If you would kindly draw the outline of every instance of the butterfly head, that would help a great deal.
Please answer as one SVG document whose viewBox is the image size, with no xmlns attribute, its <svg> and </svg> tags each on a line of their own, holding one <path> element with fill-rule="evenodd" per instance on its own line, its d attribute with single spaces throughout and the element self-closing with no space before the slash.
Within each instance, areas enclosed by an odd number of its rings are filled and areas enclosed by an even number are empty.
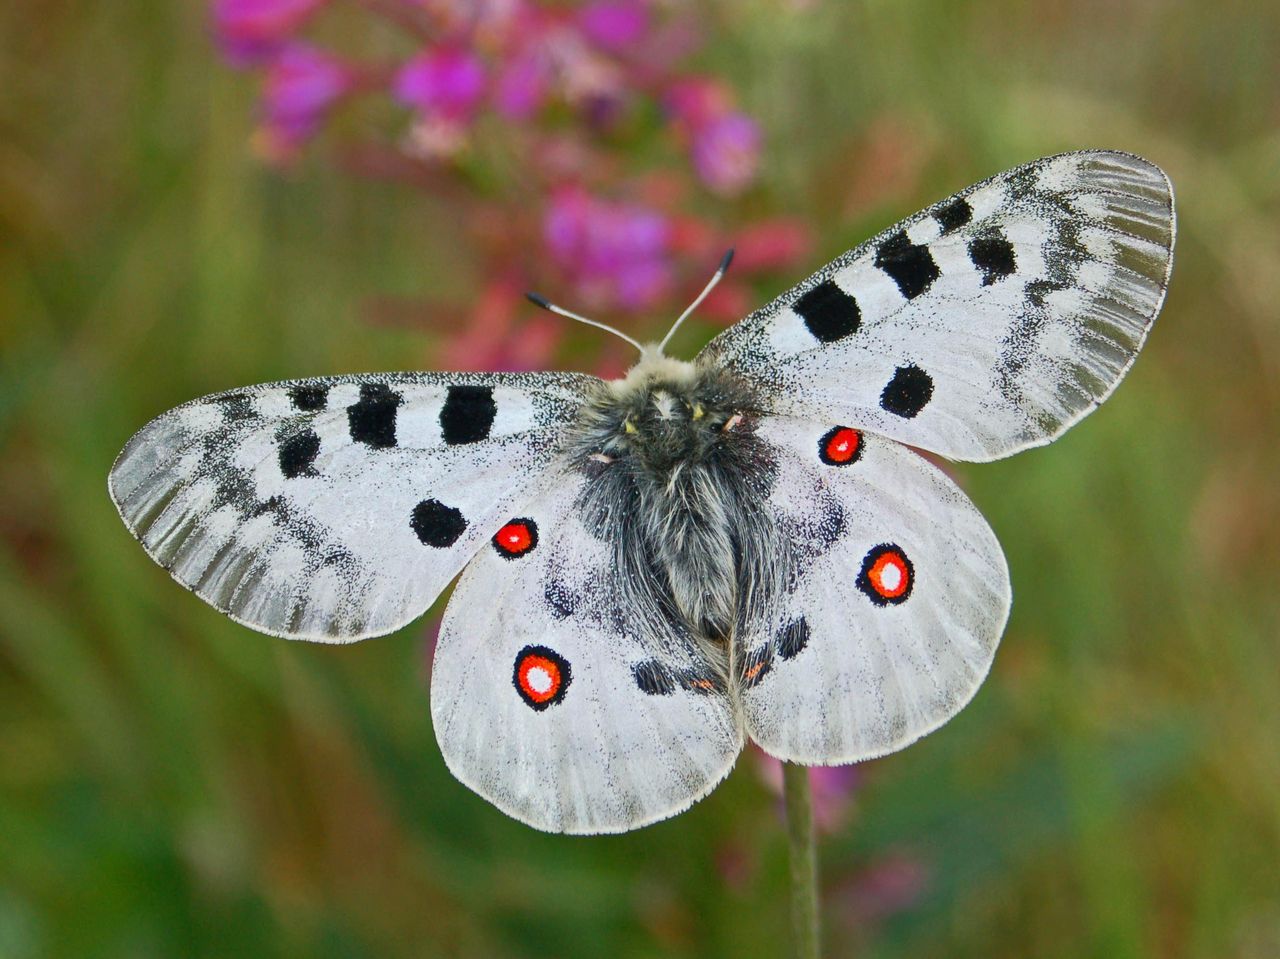
<svg viewBox="0 0 1280 959">
<path fill-rule="evenodd" d="M 743 429 L 744 421 L 758 410 L 758 401 L 750 387 L 721 369 L 669 358 L 651 346 L 624 378 L 607 384 L 594 402 L 588 404 L 588 423 L 583 432 L 583 448 L 599 462 L 625 459 L 638 469 L 665 474 L 680 464 L 693 465 L 703 461 L 734 440 L 734 433 Z"/>
</svg>

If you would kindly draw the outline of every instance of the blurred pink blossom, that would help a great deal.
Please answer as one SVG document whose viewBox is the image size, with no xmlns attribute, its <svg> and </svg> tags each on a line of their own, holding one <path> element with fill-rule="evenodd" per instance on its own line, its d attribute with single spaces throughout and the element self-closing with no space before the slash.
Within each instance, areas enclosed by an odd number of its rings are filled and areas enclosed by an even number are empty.
<svg viewBox="0 0 1280 959">
<path fill-rule="evenodd" d="M 505 275 L 490 279 L 481 290 L 469 317 L 455 324 L 441 354 L 440 363 L 445 369 L 520 372 L 547 368 L 569 324 L 564 319 L 531 309 L 524 295 L 524 286 L 515 275 Z"/>
<path fill-rule="evenodd" d="M 585 36 L 601 48 L 611 52 L 621 52 L 641 42 L 649 30 L 649 16 L 647 5 L 639 0 L 600 0 L 589 4 L 580 11 L 577 20 Z"/>
<path fill-rule="evenodd" d="M 261 63 L 274 56 L 327 0 L 214 0 L 212 8 L 212 24 L 215 37 L 226 59 L 234 66 L 245 67 Z"/>
<path fill-rule="evenodd" d="M 527 120 L 539 111 L 549 97 L 552 72 L 550 63 L 542 50 L 530 47 L 526 49 L 505 64 L 497 80 L 494 98 L 496 109 L 510 119 Z"/>
<path fill-rule="evenodd" d="M 262 68 L 261 120 L 254 145 L 276 163 L 291 160 L 331 116 L 335 105 L 389 97 L 415 112 L 407 134 L 349 138 L 337 155 L 348 169 L 371 177 L 395 178 L 447 198 L 456 208 L 465 239 L 485 262 L 485 276 L 503 275 L 540 286 L 522 253 L 544 238 L 551 263 L 577 298 L 572 305 L 591 309 L 646 310 L 685 284 L 676 262 L 716 258 L 733 241 L 695 207 L 690 187 L 729 196 L 745 189 L 757 175 L 762 139 L 758 125 L 737 107 L 731 87 L 715 77 L 685 73 L 680 65 L 701 42 L 696 15 L 655 0 L 362 0 L 343 12 L 343 23 L 358 24 L 361 15 L 400 35 L 397 44 L 371 43 L 350 58 L 310 45 L 303 35 L 330 0 L 210 0 L 214 34 L 232 64 Z M 708 303 L 708 314 L 745 307 L 750 297 L 743 279 L 754 269 L 774 269 L 801 245 L 796 233 L 761 230 L 746 237 L 735 274 Z M 499 355 L 494 332 L 461 337 L 500 366 L 533 362 L 550 338 L 526 355 Z M 496 149 L 467 153 L 485 110 L 508 122 L 484 126 Z M 654 158 L 671 155 L 651 140 L 665 140 L 686 151 L 686 163 L 656 168 Z M 467 166 L 451 163 L 466 153 Z M 330 43 L 349 39 L 332 32 Z"/>
<path fill-rule="evenodd" d="M 816 827 L 823 832 L 830 833 L 836 832 L 845 825 L 852 810 L 853 798 L 862 781 L 861 766 L 852 764 L 840 766 L 816 766 L 808 767 L 814 819 Z M 779 761 L 756 749 L 757 765 L 761 778 L 781 798 L 783 787 L 782 765 Z"/>
<path fill-rule="evenodd" d="M 261 108 L 262 112 L 261 133 L 267 140 L 268 152 L 276 158 L 285 158 L 302 143 L 316 132 L 334 103 L 352 89 L 355 75 L 345 62 L 327 53 L 301 43 L 293 43 L 282 50 L 272 61 L 266 73 Z"/>
<path fill-rule="evenodd" d="M 671 224 L 668 218 L 656 210 L 636 204 L 613 203 L 598 199 L 577 188 L 565 188 L 554 195 L 543 220 L 543 234 L 550 252 L 589 305 L 606 304 L 615 300 L 625 307 L 635 309 L 647 307 L 669 292 L 673 278 L 670 257 Z"/>
<path fill-rule="evenodd" d="M 836 884 L 827 897 L 831 907 L 830 912 L 836 922 L 854 931 L 864 930 L 867 925 L 883 920 L 912 907 L 928 889 L 931 877 L 929 865 L 919 857 L 903 852 L 889 852 L 871 863 L 849 878 Z"/>
<path fill-rule="evenodd" d="M 667 89 L 663 102 L 666 111 L 688 142 L 694 169 L 701 180 L 715 192 L 728 195 L 739 192 L 754 180 L 758 166 L 762 139 L 759 127 L 748 115 L 734 108 L 732 94 L 724 84 L 712 78 L 694 77 L 680 80 Z"/>
<path fill-rule="evenodd" d="M 740 272 L 752 272 L 790 268 L 809 258 L 813 248 L 813 233 L 808 224 L 798 219 L 776 218 L 749 225 L 737 233 L 734 244 L 736 252 L 734 266 Z"/>
<path fill-rule="evenodd" d="M 761 138 L 758 124 L 743 113 L 732 112 L 710 121 L 695 132 L 691 151 L 695 169 L 702 180 L 716 192 L 727 194 L 740 192 L 754 179 L 759 161 Z"/>
<path fill-rule="evenodd" d="M 678 80 L 670 85 L 663 98 L 664 107 L 675 122 L 688 131 L 695 131 L 728 112 L 732 107 L 733 98 L 727 87 L 716 79 L 705 77 L 692 77 Z"/>
<path fill-rule="evenodd" d="M 442 117 L 447 120 L 462 121 L 470 118 L 485 92 L 486 74 L 484 65 L 476 55 L 459 48 L 440 48 L 419 55 L 400 69 L 393 82 L 393 91 L 398 100 L 419 110 L 425 115 Z"/>
</svg>

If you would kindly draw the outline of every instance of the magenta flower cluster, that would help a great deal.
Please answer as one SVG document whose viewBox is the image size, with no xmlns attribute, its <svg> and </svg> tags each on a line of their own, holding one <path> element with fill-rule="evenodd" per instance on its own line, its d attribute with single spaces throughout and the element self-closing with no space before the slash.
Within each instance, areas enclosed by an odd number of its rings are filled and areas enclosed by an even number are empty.
<svg viewBox="0 0 1280 959">
<path fill-rule="evenodd" d="M 526 278 L 570 289 L 572 305 L 585 309 L 639 311 L 664 303 L 700 281 L 732 238 L 687 211 L 697 207 L 696 196 L 730 199 L 753 187 L 764 145 L 760 127 L 738 104 L 728 84 L 684 66 L 699 46 L 699 25 L 678 7 L 649 0 L 596 0 L 578 4 L 529 0 L 212 0 L 212 29 L 228 64 L 260 73 L 262 86 L 255 146 L 271 163 L 289 164 L 343 111 L 380 99 L 392 103 L 400 125 L 373 143 L 335 136 L 351 169 L 365 174 L 398 176 L 429 189 L 447 191 L 473 209 L 465 221 L 479 256 L 491 258 L 507 284 L 519 251 L 542 250 L 555 272 Z M 793 223 L 778 223 L 779 235 L 760 244 L 789 256 L 800 251 Z M 719 296 L 722 305 L 744 298 L 731 284 Z M 500 158 L 505 181 L 484 166 Z M 379 53 L 362 52 L 377 34 Z M 765 257 L 761 270 L 781 265 Z"/>
</svg>

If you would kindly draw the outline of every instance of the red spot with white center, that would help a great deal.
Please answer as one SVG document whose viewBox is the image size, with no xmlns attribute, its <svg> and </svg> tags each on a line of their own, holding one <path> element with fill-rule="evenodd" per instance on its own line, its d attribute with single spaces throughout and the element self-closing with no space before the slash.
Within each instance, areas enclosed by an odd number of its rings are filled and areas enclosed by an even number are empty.
<svg viewBox="0 0 1280 959">
<path fill-rule="evenodd" d="M 914 569 L 904 551 L 895 544 L 882 544 L 871 549 L 864 559 L 856 585 L 876 605 L 895 605 L 906 601 L 910 594 L 914 579 Z"/>
<path fill-rule="evenodd" d="M 508 559 L 516 558 L 527 554 L 536 547 L 538 539 L 537 527 L 533 520 L 524 518 L 511 520 L 494 535 L 492 542 L 499 554 Z"/>
<path fill-rule="evenodd" d="M 819 457 L 824 464 L 836 466 L 845 466 L 857 461 L 862 449 L 862 435 L 860 431 L 849 427 L 838 426 L 827 432 L 819 441 Z"/>
<path fill-rule="evenodd" d="M 527 705 L 539 712 L 563 700 L 571 679 L 571 672 L 568 661 L 553 650 L 542 646 L 526 646 L 516 656 L 513 680 L 515 688 Z"/>
</svg>

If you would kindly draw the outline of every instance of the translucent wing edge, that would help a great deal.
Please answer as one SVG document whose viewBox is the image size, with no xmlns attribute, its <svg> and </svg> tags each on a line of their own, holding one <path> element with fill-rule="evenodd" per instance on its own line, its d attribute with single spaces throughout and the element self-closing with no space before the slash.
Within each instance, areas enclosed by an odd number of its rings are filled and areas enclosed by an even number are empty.
<svg viewBox="0 0 1280 959">
<path fill-rule="evenodd" d="M 529 817 L 516 806 L 506 803 L 482 789 L 462 768 L 456 768 L 447 752 L 441 751 L 447 769 L 461 784 L 511 818 L 544 833 L 563 835 L 621 835 L 669 819 L 686 811 L 709 796 L 729 775 L 735 767 L 748 739 L 739 721 L 738 726 L 738 747 L 723 769 L 707 782 L 706 786 L 683 801 L 627 824 L 599 826 L 559 828 Z"/>
</svg>

